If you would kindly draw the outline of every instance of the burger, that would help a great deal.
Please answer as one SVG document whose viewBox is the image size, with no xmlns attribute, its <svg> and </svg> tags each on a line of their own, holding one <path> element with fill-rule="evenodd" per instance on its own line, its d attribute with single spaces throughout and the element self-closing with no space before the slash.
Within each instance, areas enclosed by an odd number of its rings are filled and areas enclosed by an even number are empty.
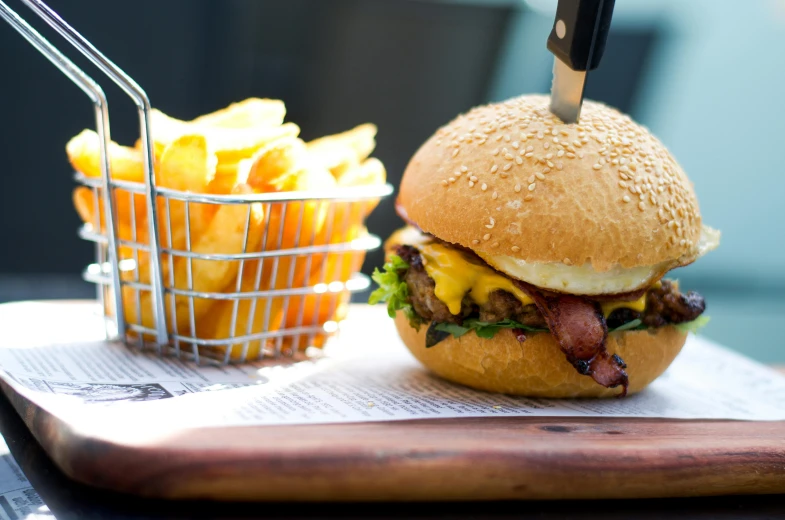
<svg viewBox="0 0 785 520">
<path fill-rule="evenodd" d="M 683 292 L 677 280 L 665 277 L 674 269 L 690 264 L 719 245 L 719 232 L 703 224 L 692 183 L 666 147 L 642 125 L 607 105 L 585 100 L 579 122 L 566 125 L 549 111 L 549 96 L 525 95 L 502 102 L 475 107 L 442 127 L 417 150 L 403 173 L 395 208 L 405 225 L 385 241 L 385 265 L 371 276 L 378 285 L 368 303 L 385 302 L 403 343 L 422 364 L 441 378 L 481 390 L 533 397 L 565 398 L 623 396 L 639 392 L 662 374 L 680 352 L 688 336 L 706 322 L 704 297 L 692 291 Z"/>
</svg>

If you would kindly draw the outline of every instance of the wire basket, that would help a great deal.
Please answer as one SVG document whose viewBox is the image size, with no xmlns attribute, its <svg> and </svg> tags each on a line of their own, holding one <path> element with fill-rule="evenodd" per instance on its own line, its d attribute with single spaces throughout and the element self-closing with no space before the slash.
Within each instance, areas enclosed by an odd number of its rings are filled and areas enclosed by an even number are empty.
<svg viewBox="0 0 785 520">
<path fill-rule="evenodd" d="M 338 328 L 338 322 L 345 318 L 351 293 L 368 288 L 370 281 L 359 272 L 367 251 L 378 248 L 382 241 L 365 230 L 365 218 L 381 199 L 393 193 L 391 184 L 335 189 L 324 192 L 291 192 L 218 195 L 185 192 L 156 186 L 150 129 L 150 102 L 142 89 L 40 0 L 21 0 L 80 51 L 133 99 L 139 111 L 140 142 L 144 159 L 145 182 L 120 181 L 111 177 L 108 154 L 109 120 L 105 95 L 100 87 L 0 0 L 0 15 L 86 93 L 93 102 L 100 145 L 101 177 L 76 176 L 75 204 L 91 208 L 94 220 L 84 225 L 78 235 L 95 244 L 95 262 L 84 269 L 83 278 L 97 285 L 97 293 L 107 324 L 107 338 L 185 358 L 221 364 L 296 355 L 310 346 L 321 347 Z"/>
</svg>

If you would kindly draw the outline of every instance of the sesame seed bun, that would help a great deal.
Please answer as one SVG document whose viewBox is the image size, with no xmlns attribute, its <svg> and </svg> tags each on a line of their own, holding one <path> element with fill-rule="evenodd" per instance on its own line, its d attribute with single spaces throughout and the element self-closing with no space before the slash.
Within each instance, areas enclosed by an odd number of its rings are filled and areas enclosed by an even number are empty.
<svg viewBox="0 0 785 520">
<path fill-rule="evenodd" d="M 692 184 L 670 153 L 648 130 L 614 109 L 594 101 L 584 100 L 580 122 L 566 125 L 548 111 L 549 96 L 525 95 L 500 103 L 477 107 L 449 122 L 424 143 L 409 162 L 400 184 L 398 204 L 419 228 L 443 240 L 470 248 L 494 267 L 537 286 L 577 294 L 597 294 L 629 291 L 649 285 L 669 270 L 693 262 L 706 249 L 700 239 L 705 232 Z M 565 282 L 572 277 L 559 275 L 552 281 L 529 274 L 539 264 L 547 264 L 559 273 L 576 271 L 573 266 L 594 273 L 621 273 L 624 282 L 593 284 Z M 637 268 L 640 276 L 628 276 L 628 270 Z M 529 267 L 516 272 L 516 263 Z"/>
<path fill-rule="evenodd" d="M 528 334 L 525 342 L 521 343 L 507 330 L 500 331 L 491 340 L 479 338 L 472 331 L 458 338 L 450 336 L 429 349 L 425 347 L 426 323 L 418 331 L 410 326 L 405 316 L 400 311 L 395 318 L 396 327 L 401 338 L 416 359 L 432 372 L 447 380 L 477 389 L 491 392 L 547 398 L 609 397 L 619 395 L 620 389 L 609 389 L 597 384 L 591 377 L 580 375 L 568 361 L 551 334 L 544 332 Z M 619 354 L 626 364 L 629 381 L 628 395 L 641 391 L 664 372 L 681 350 L 688 335 L 671 326 L 647 330 L 615 332 L 609 334 L 606 346 L 609 354 Z"/>
</svg>

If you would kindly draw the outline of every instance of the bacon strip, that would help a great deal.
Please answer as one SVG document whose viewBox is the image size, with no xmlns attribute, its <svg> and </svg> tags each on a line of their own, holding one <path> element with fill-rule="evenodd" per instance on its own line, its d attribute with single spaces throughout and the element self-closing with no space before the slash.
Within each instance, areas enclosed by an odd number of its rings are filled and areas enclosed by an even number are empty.
<svg viewBox="0 0 785 520">
<path fill-rule="evenodd" d="M 621 385 L 623 389 L 619 397 L 623 397 L 627 394 L 628 377 L 624 369 L 627 365 L 616 355 L 610 357 L 605 346 L 608 330 L 599 304 L 579 296 L 553 293 L 542 291 L 528 284 L 515 280 L 514 284 L 531 297 L 544 317 L 552 334 L 556 339 L 568 360 L 581 374 L 590 376 L 599 384 L 609 388 L 614 388 Z"/>
</svg>

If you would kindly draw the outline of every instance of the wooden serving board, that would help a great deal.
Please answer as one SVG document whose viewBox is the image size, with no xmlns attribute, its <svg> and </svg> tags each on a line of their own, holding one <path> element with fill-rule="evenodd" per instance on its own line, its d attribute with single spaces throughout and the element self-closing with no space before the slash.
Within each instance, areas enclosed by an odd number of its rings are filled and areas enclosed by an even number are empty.
<svg viewBox="0 0 785 520">
<path fill-rule="evenodd" d="M 550 499 L 668 497 L 785 493 L 785 422 L 762 422 L 587 418 L 470 418 L 322 425 L 239 427 L 174 432 L 166 436 L 147 434 L 142 426 L 133 443 L 82 433 L 24 397 L 3 381 L 0 385 L 41 445 L 61 470 L 75 480 L 101 488 L 158 498 L 272 501 L 435 500 Z"/>
</svg>

